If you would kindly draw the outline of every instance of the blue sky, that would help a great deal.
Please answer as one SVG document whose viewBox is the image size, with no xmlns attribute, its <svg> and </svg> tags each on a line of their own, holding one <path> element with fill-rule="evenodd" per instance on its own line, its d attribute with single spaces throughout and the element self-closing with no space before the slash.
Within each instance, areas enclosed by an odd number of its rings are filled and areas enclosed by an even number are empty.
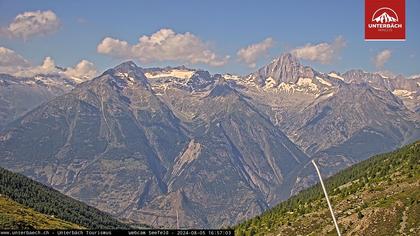
<svg viewBox="0 0 420 236">
<path fill-rule="evenodd" d="M 176 34 L 184 34 L 188 31 L 201 41 L 211 52 L 221 57 L 231 56 L 222 66 L 216 66 L 200 61 L 196 64 L 179 60 L 136 60 L 137 64 L 143 67 L 186 64 L 190 67 L 207 69 L 214 73 L 228 72 L 242 74 L 246 74 L 267 63 L 280 54 L 309 44 L 313 46 L 322 43 L 333 45 L 337 37 L 341 36 L 346 45 L 338 47 L 331 60 L 324 62 L 302 59 L 303 63 L 311 66 L 323 72 L 336 71 L 343 72 L 348 69 L 359 68 L 369 71 L 386 70 L 405 75 L 420 74 L 420 0 L 406 0 L 407 40 L 403 42 L 364 42 L 364 0 L 342 1 L 338 0 L 250 1 L 108 1 L 10 1 L 0 0 L 0 26 L 6 28 L 18 14 L 31 11 L 53 11 L 59 19 L 60 27 L 47 35 L 36 35 L 26 38 L 0 36 L 0 46 L 13 50 L 35 65 L 40 64 L 47 55 L 53 58 L 56 64 L 65 67 L 72 66 L 84 59 L 94 63 L 100 72 L 128 58 L 98 52 L 97 47 L 105 37 L 126 41 L 131 45 L 137 44 L 140 37 L 145 35 L 149 37 L 163 28 L 170 29 Z M 272 39 L 270 47 L 260 54 L 255 62 L 257 68 L 253 68 L 238 59 L 237 51 L 268 38 Z M 374 65 L 374 56 L 385 50 L 392 52 L 381 68 Z"/>
</svg>

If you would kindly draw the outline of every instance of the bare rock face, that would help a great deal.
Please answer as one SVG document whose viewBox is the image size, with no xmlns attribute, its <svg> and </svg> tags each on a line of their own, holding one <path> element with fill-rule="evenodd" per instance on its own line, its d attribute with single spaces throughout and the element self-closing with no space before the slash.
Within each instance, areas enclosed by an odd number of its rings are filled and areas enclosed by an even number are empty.
<svg viewBox="0 0 420 236">
<path fill-rule="evenodd" d="M 254 73 L 249 76 L 256 78 L 254 79 L 260 84 L 265 84 L 267 78 L 271 77 L 279 84 L 282 82 L 289 83 L 287 82 L 296 83 L 299 78 L 314 78 L 315 74 L 312 68 L 301 65 L 299 61 L 291 54 L 285 54 L 280 57 L 274 60 L 268 65 L 263 67 Z"/>
</svg>

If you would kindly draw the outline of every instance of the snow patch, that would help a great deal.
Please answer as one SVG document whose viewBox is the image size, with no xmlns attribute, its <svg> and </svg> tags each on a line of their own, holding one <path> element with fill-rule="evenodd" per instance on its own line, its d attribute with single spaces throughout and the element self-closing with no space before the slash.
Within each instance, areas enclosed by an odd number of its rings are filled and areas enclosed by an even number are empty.
<svg viewBox="0 0 420 236">
<path fill-rule="evenodd" d="M 161 78 L 166 77 L 173 77 L 183 79 L 187 79 L 191 78 L 195 71 L 188 70 L 184 70 L 174 69 L 172 70 L 155 73 L 145 73 L 145 76 L 149 79 Z"/>
<path fill-rule="evenodd" d="M 116 74 L 116 76 L 121 77 L 128 80 L 128 81 L 131 86 L 134 82 L 136 80 L 132 77 L 128 75 L 130 74 L 126 73 L 122 73 L 120 72 Z"/>
<path fill-rule="evenodd" d="M 36 83 L 36 82 L 32 80 L 28 80 L 23 83 L 30 85 L 35 85 Z"/>
<path fill-rule="evenodd" d="M 317 85 L 313 83 L 311 78 L 299 78 L 296 84 L 299 86 L 303 87 L 307 87 L 308 89 L 312 91 L 316 91 L 318 90 L 318 86 Z"/>
<path fill-rule="evenodd" d="M 308 78 L 299 78 L 297 82 L 298 83 L 292 84 L 294 83 L 287 83 L 283 82 L 279 84 L 278 89 L 278 90 L 287 92 L 292 93 L 296 91 L 301 92 L 309 93 L 314 94 L 314 92 L 319 92 L 318 86 L 312 82 L 312 79 Z M 317 93 L 316 96 L 318 95 Z"/>
<path fill-rule="evenodd" d="M 335 94 L 332 92 L 327 94 L 323 94 L 319 97 L 325 99 L 333 96 Z"/>
<path fill-rule="evenodd" d="M 372 88 L 376 90 L 383 90 L 381 88 L 374 86 L 371 85 Z M 369 80 L 369 82 L 370 82 L 370 81 Z"/>
<path fill-rule="evenodd" d="M 78 84 L 83 82 L 87 80 L 85 80 L 78 77 L 72 76 L 69 78 L 71 79 Z"/>
<path fill-rule="evenodd" d="M 277 84 L 275 80 L 271 77 L 269 77 L 266 79 L 265 86 L 263 87 L 268 88 L 272 88 L 276 86 Z"/>
<path fill-rule="evenodd" d="M 294 90 L 295 90 L 293 85 L 283 82 L 281 84 L 280 82 L 279 89 L 287 92 L 294 92 Z"/>
<path fill-rule="evenodd" d="M 343 78 L 335 73 L 332 73 L 328 74 L 330 77 L 338 79 L 344 81 L 344 78 Z"/>
<path fill-rule="evenodd" d="M 332 84 L 317 76 L 316 77 L 316 78 L 320 83 L 330 87 L 332 86 Z"/>
<path fill-rule="evenodd" d="M 414 74 L 416 75 L 412 75 L 407 78 L 410 79 L 420 78 L 420 74 Z"/>
<path fill-rule="evenodd" d="M 406 97 L 412 99 L 413 99 L 413 98 L 412 94 L 416 92 L 414 92 L 410 91 L 401 89 L 397 89 L 391 92 L 393 93 L 393 94 L 399 97 Z"/>
<path fill-rule="evenodd" d="M 65 83 L 60 79 L 48 77 L 45 77 L 43 76 L 38 75 L 34 77 L 35 83 L 37 82 L 35 81 L 40 81 L 46 85 L 51 86 L 64 86 Z"/>
<path fill-rule="evenodd" d="M 242 78 L 236 75 L 228 74 L 224 74 L 223 77 L 224 79 L 229 80 L 234 80 L 236 81 L 241 79 Z"/>
</svg>

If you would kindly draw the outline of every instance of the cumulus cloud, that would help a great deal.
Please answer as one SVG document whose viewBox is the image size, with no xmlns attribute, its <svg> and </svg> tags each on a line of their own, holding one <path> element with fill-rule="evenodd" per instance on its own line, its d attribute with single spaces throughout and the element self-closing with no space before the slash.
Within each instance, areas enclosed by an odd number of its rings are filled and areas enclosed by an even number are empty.
<svg viewBox="0 0 420 236">
<path fill-rule="evenodd" d="M 97 50 L 99 53 L 106 54 L 116 57 L 123 58 L 134 58 L 141 55 L 134 55 L 133 48 L 133 46 L 129 45 L 128 42 L 115 39 L 108 37 L 104 38 L 101 43 L 97 46 Z M 145 60 L 147 59 L 142 59 Z"/>
<path fill-rule="evenodd" d="M 29 67 L 30 63 L 24 58 L 20 55 L 12 50 L 9 49 L 4 47 L 0 47 L 0 71 L 3 71 L 3 73 L 9 73 L 14 71 L 9 69 L 13 68 L 17 68 L 21 69 L 27 67 Z"/>
<path fill-rule="evenodd" d="M 247 64 L 249 67 L 254 68 L 256 67 L 256 62 L 259 57 L 265 54 L 268 50 L 270 48 L 274 45 L 274 40 L 270 37 L 268 38 L 267 38 L 261 42 L 254 44 L 248 46 L 244 48 L 241 48 L 237 53 L 239 60 Z"/>
<path fill-rule="evenodd" d="M 0 73 L 5 73 L 17 76 L 31 77 L 40 74 L 57 74 L 71 78 L 81 81 L 82 80 L 92 78 L 96 76 L 97 74 L 94 64 L 86 60 L 82 60 L 73 67 L 68 67 L 63 69 L 59 69 L 56 65 L 55 61 L 50 57 L 46 57 L 41 65 L 33 65 L 26 59 L 14 51 L 10 49 L 4 47 L 0 47 Z"/>
<path fill-rule="evenodd" d="M 56 67 L 54 60 L 50 57 L 46 57 L 41 65 L 37 66 L 29 66 L 20 70 L 15 70 L 14 74 L 13 72 L 12 74 L 16 76 L 24 76 L 29 77 L 34 76 L 40 74 L 49 74 L 58 73 L 59 71 Z"/>
<path fill-rule="evenodd" d="M 319 62 L 323 64 L 330 64 L 337 56 L 341 49 L 345 47 L 346 43 L 343 37 L 339 35 L 332 43 L 325 42 L 317 44 L 306 44 L 305 46 L 296 48 L 290 52 L 296 57 L 302 59 Z"/>
<path fill-rule="evenodd" d="M 97 74 L 97 72 L 95 66 L 92 62 L 86 60 L 82 60 L 74 67 L 70 67 L 65 70 L 64 72 L 67 76 L 81 78 L 92 78 L 96 76 Z"/>
<path fill-rule="evenodd" d="M 105 38 L 97 45 L 97 52 L 119 58 L 130 59 L 136 59 L 143 63 L 147 63 L 159 61 L 176 61 L 194 64 L 201 63 L 213 66 L 221 66 L 226 64 L 229 58 L 228 56 L 221 57 L 211 50 L 209 44 L 203 41 L 192 33 L 187 32 L 183 34 L 174 32 L 172 29 L 162 29 L 149 36 L 145 35 L 140 37 L 137 44 L 132 45 L 125 41 L 108 37 Z"/>
<path fill-rule="evenodd" d="M 37 11 L 25 12 L 17 15 L 13 21 L 6 27 L 2 27 L 0 31 L 1 34 L 16 38 L 22 38 L 25 40 L 32 36 L 41 35 L 45 35 L 52 32 L 56 31 L 60 26 L 60 20 L 53 11 L 49 10 L 45 11 Z"/>
<path fill-rule="evenodd" d="M 373 61 L 376 67 L 378 68 L 382 68 L 386 62 L 390 59 L 392 54 L 390 50 L 387 49 L 380 52 L 374 57 Z"/>
</svg>

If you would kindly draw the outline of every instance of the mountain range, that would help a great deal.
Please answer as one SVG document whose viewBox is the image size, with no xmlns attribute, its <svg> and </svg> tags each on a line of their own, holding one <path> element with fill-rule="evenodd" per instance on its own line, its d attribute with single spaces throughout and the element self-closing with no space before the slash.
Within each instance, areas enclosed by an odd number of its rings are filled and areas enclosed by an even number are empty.
<svg viewBox="0 0 420 236">
<path fill-rule="evenodd" d="M 389 78 L 380 74 L 354 70 L 341 74 L 336 72 L 322 73 L 302 64 L 290 54 L 285 54 L 255 72 L 245 76 L 214 74 L 184 67 L 142 68 L 131 62 L 126 62 L 106 71 L 96 78 L 80 83 L 72 83 L 67 89 L 55 90 L 50 86 L 29 88 L 19 84 L 34 78 L 20 79 L 3 74 L 1 81 L 18 81 L 16 87 L 28 89 L 27 93 L 40 98 L 37 102 L 19 107 L 6 99 L 0 105 L 1 111 L 16 111 L 13 116 L 3 118 L 3 129 L 0 133 L 0 155 L 3 167 L 22 173 L 62 192 L 119 218 L 158 227 L 175 227 L 196 228 L 229 226 L 261 213 L 294 194 L 316 183 L 316 177 L 310 165 L 310 159 L 317 159 L 324 173 L 331 175 L 372 155 L 394 149 L 420 138 L 419 78 L 408 79 L 401 77 Z M 16 90 L 1 83 L 1 89 Z M 45 88 L 49 93 L 42 93 Z"/>
<path fill-rule="evenodd" d="M 7 124 L 44 102 L 52 98 L 70 91 L 79 83 L 83 82 L 86 79 L 74 78 L 75 77 L 70 78 L 57 74 L 41 74 L 31 77 L 18 77 L 6 74 L 0 74 L 0 129 Z"/>
</svg>

